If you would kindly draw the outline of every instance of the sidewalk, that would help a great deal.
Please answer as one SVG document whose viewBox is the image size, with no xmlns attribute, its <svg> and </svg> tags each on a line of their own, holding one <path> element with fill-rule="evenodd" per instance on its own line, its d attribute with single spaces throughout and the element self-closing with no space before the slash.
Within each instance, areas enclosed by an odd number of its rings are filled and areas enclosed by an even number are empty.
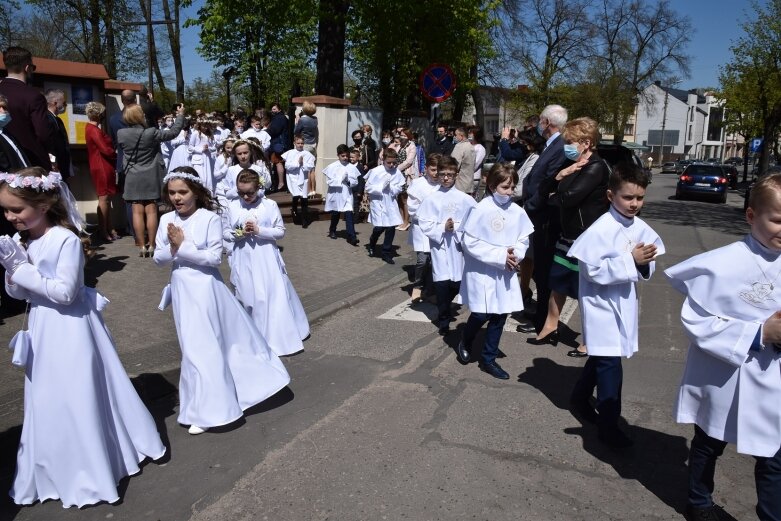
<svg viewBox="0 0 781 521">
<path fill-rule="evenodd" d="M 99 246 L 97 255 L 87 264 L 84 283 L 98 288 L 111 302 L 103 313 L 107 325 L 115 340 L 118 352 L 126 370 L 131 377 L 146 373 L 158 373 L 175 388 L 178 383 L 180 351 L 170 309 L 162 312 L 157 309 L 162 288 L 167 284 L 171 268 L 159 268 L 149 258 L 139 258 L 132 238 L 125 237 L 113 243 Z M 344 237 L 344 222 L 339 223 L 338 241 L 327 238 L 328 222 L 322 219 L 312 223 L 307 230 L 288 222 L 286 237 L 279 243 L 289 276 L 301 299 L 311 324 L 343 308 L 357 305 L 362 300 L 389 287 L 407 284 L 407 276 L 404 266 L 414 262 L 407 240 L 408 232 L 397 232 L 395 242 L 398 247 L 395 266 L 386 264 L 378 258 L 369 258 L 364 247 L 372 227 L 367 223 L 356 224 L 356 229 L 361 244 L 357 247 L 350 246 Z M 16 332 L 23 327 L 23 315 L 6 318 L 0 327 L 0 344 L 3 348 L 0 360 L 0 445 L 7 443 L 8 431 L 22 423 L 24 372 L 10 364 L 11 352 L 4 348 Z M 159 388 L 142 390 L 146 399 L 155 399 L 172 388 L 162 384 Z M 224 280 L 229 281 L 229 269 L 225 260 L 220 267 Z M 162 379 L 144 379 L 158 382 Z"/>
</svg>

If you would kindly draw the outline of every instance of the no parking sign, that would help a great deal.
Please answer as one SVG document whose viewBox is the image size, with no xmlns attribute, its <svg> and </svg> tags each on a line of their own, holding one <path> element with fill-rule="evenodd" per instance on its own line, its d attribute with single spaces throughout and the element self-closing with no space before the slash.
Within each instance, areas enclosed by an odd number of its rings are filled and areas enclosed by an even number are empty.
<svg viewBox="0 0 781 521">
<path fill-rule="evenodd" d="M 433 102 L 442 102 L 451 97 L 456 88 L 457 84 L 455 75 L 449 66 L 442 64 L 432 64 L 423 71 L 419 78 L 419 83 L 420 89 L 425 98 Z"/>
</svg>

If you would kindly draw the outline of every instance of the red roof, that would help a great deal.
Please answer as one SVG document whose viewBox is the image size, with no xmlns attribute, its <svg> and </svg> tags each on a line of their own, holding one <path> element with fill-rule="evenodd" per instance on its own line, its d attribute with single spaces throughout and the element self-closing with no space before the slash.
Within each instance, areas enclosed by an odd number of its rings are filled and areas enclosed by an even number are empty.
<svg viewBox="0 0 781 521">
<path fill-rule="evenodd" d="M 37 57 L 33 57 L 33 62 L 36 67 L 36 73 L 55 76 L 96 79 L 97 80 L 108 80 L 109 78 L 104 65 L 51 59 Z M 5 70 L 5 65 L 0 55 L 0 69 Z"/>
</svg>

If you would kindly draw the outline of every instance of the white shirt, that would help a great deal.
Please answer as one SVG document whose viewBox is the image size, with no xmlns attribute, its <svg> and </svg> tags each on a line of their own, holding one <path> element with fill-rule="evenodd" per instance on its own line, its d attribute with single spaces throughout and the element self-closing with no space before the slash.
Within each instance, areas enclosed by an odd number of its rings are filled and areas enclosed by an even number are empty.
<svg viewBox="0 0 781 521">
<path fill-rule="evenodd" d="M 356 166 L 348 162 L 344 165 L 339 161 L 335 161 L 323 170 L 323 174 L 326 178 L 328 189 L 326 197 L 325 211 L 349 212 L 353 212 L 353 203 L 352 188 L 358 184 L 358 180 L 360 173 Z"/>
<path fill-rule="evenodd" d="M 422 232 L 429 238 L 433 276 L 433 281 L 460 281 L 462 276 L 464 260 L 457 231 L 462 221 L 468 213 L 476 204 L 473 198 L 453 186 L 446 189 L 441 187 L 435 192 L 425 198 L 417 213 L 418 221 Z M 446 231 L 445 226 L 449 219 L 453 220 L 454 226 L 453 231 Z"/>
<path fill-rule="evenodd" d="M 368 171 L 365 176 L 365 190 L 369 197 L 370 207 L 369 222 L 375 226 L 383 227 L 398 226 L 403 222 L 396 198 L 405 185 L 405 176 L 396 168 L 388 172 L 383 164 Z"/>
</svg>

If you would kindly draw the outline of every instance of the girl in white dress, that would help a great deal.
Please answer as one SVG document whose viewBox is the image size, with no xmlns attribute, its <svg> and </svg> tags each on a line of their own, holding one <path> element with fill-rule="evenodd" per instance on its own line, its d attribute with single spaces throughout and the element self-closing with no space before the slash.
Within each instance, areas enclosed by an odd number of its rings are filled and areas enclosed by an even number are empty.
<svg viewBox="0 0 781 521">
<path fill-rule="evenodd" d="M 188 147 L 188 143 L 190 135 L 189 123 L 185 122 L 185 126 L 177 138 L 167 142 L 171 149 L 170 152 L 170 158 L 167 165 L 167 172 L 170 172 L 181 166 L 190 166 L 190 153 Z"/>
<path fill-rule="evenodd" d="M 157 265 L 172 265 L 171 283 L 164 289 L 161 309 L 171 303 L 182 355 L 179 389 L 180 408 L 178 422 L 190 426 L 189 434 L 199 434 L 211 427 L 229 424 L 240 418 L 246 409 L 265 400 L 286 386 L 290 379 L 284 365 L 272 351 L 241 305 L 224 284 L 218 269 L 222 257 L 223 237 L 221 218 L 213 211 L 218 205 L 191 167 L 181 167 L 164 178 L 164 197 L 176 210 L 162 216 L 154 256 Z"/>
<path fill-rule="evenodd" d="M 251 169 L 257 172 L 260 176 L 262 186 L 266 188 L 271 186 L 271 177 L 268 169 L 262 161 L 259 165 L 255 163 L 257 158 L 253 151 L 253 146 L 247 140 L 237 140 L 234 144 L 230 167 L 229 167 L 226 175 L 218 184 L 216 191 L 217 196 L 222 206 L 226 207 L 229 201 L 239 198 L 236 191 L 236 179 L 240 171 L 244 169 Z"/>
<path fill-rule="evenodd" d="M 236 140 L 232 137 L 226 137 L 223 141 L 220 147 L 220 151 L 215 160 L 213 175 L 215 183 L 215 186 L 220 183 L 227 173 L 230 166 L 232 166 L 232 152 Z"/>
<path fill-rule="evenodd" d="M 303 339 L 309 336 L 309 324 L 301 302 L 287 275 L 284 263 L 276 243 L 284 237 L 285 229 L 280 211 L 274 201 L 265 197 L 263 189 L 259 185 L 259 175 L 252 170 L 246 169 L 239 173 L 237 184 L 239 199 L 229 202 L 224 231 L 224 240 L 232 244 L 231 265 L 231 282 L 236 289 L 236 296 L 245 307 L 273 351 L 280 356 L 292 354 L 303 350 Z"/>
<path fill-rule="evenodd" d="M 10 174 L 0 174 L 0 203 L 8 219 L 19 232 L 12 240 L 8 235 L 0 237 L 0 262 L 6 269 L 5 285 L 9 296 L 29 301 L 28 330 L 19 332 L 14 338 L 14 364 L 25 367 L 24 418 L 15 474 L 10 494 L 16 504 L 26 504 L 58 498 L 64 507 L 89 505 L 104 501 L 112 503 L 120 500 L 116 486 L 122 478 L 139 472 L 139 463 L 148 457 L 158 460 L 167 450 L 161 441 L 153 419 L 134 389 L 117 355 L 113 341 L 100 313 L 108 301 L 94 289 L 83 286 L 84 258 L 82 244 L 75 232 L 75 201 L 58 173 L 47 173 L 41 167 L 32 167 Z"/>
<path fill-rule="evenodd" d="M 188 142 L 188 150 L 190 154 L 190 162 L 192 167 L 196 170 L 204 185 L 213 193 L 216 185 L 213 173 L 216 148 L 213 137 L 210 124 L 199 120 L 195 125 Z"/>
</svg>

